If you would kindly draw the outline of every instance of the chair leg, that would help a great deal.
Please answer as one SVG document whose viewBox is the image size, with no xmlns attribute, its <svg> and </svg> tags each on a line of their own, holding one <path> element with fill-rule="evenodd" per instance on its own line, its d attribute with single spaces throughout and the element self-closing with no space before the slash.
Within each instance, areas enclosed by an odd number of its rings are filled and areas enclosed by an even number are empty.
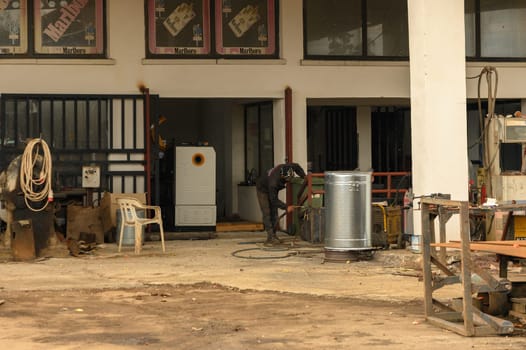
<svg viewBox="0 0 526 350">
<path fill-rule="evenodd" d="M 119 235 L 119 239 L 118 252 L 121 252 L 123 236 L 124 232 L 124 222 L 121 222 L 120 232 Z"/>
<path fill-rule="evenodd" d="M 140 254 L 141 253 L 142 245 L 142 225 L 137 223 L 135 225 L 135 252 L 136 254 Z"/>
<path fill-rule="evenodd" d="M 165 252 L 165 248 L 164 233 L 163 226 L 162 224 L 158 225 L 160 226 L 160 234 L 161 238 L 162 248 L 163 253 Z"/>
</svg>

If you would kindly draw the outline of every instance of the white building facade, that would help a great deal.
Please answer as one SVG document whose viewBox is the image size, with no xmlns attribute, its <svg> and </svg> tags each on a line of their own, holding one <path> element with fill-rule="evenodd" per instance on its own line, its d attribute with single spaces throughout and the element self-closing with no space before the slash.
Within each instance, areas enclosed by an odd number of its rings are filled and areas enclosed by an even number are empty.
<svg viewBox="0 0 526 350">
<path fill-rule="evenodd" d="M 515 31 L 526 32 L 526 8 L 518 1 L 468 1 L 448 0 L 411 0 L 395 2 L 407 6 L 407 51 L 398 57 L 388 54 L 382 59 L 382 52 L 371 48 L 368 56 L 346 52 L 333 55 L 324 50 L 324 40 L 310 40 L 304 14 L 310 0 L 287 0 L 264 2 L 277 6 L 272 13 L 276 19 L 275 52 L 269 56 L 203 55 L 152 55 L 149 49 L 152 39 L 147 17 L 148 2 L 140 0 L 108 0 L 103 3 L 105 30 L 105 52 L 100 56 L 30 55 L 13 55 L 0 58 L 0 93 L 23 95 L 140 95 L 139 86 L 146 86 L 160 104 L 155 114 L 162 114 L 169 122 L 159 126 L 162 137 L 177 143 L 206 141 L 217 149 L 218 207 L 226 217 L 239 211 L 238 184 L 245 181 L 250 170 L 246 158 L 246 105 L 270 101 L 272 120 L 272 163 L 284 163 L 286 156 L 286 88 L 291 90 L 292 140 L 293 160 L 310 169 L 308 130 L 309 106 L 345 106 L 355 108 L 357 144 L 356 168 L 366 170 L 373 167 L 375 154 L 371 141 L 375 138 L 370 119 L 377 109 L 387 106 L 410 110 L 411 140 L 410 161 L 414 194 L 449 193 L 453 199 L 464 200 L 468 198 L 469 166 L 467 104 L 479 97 L 478 79 L 466 79 L 479 75 L 485 66 L 494 66 L 498 72 L 498 98 L 521 102 L 526 96 L 526 54 L 508 48 L 518 44 L 512 40 Z M 514 23 L 509 33 L 486 33 L 483 26 L 480 32 L 488 35 L 478 47 L 471 38 L 471 24 L 482 13 L 478 23 L 498 23 L 492 16 L 512 15 L 515 22 L 505 19 L 503 23 Z M 384 2 L 387 12 L 390 1 L 358 1 L 348 2 L 378 11 Z M 210 27 L 212 52 L 218 52 L 217 16 Z M 381 37 L 382 27 L 370 26 L 367 38 Z M 29 50 L 43 49 L 30 31 Z M 487 7 L 487 12 L 470 12 L 472 2 Z M 223 1 L 211 1 L 210 19 Z M 339 11 L 329 11 L 321 23 L 332 24 L 330 17 Z M 481 86 L 482 98 L 487 98 L 487 82 L 484 78 Z M 337 7 L 338 1 L 314 2 Z M 490 49 L 489 59 L 484 59 L 484 48 Z M 68 1 L 69 5 L 75 3 L 82 8 L 83 1 Z M 510 42 L 499 40 L 509 35 Z M 315 170 L 328 170 L 321 166 Z"/>
</svg>

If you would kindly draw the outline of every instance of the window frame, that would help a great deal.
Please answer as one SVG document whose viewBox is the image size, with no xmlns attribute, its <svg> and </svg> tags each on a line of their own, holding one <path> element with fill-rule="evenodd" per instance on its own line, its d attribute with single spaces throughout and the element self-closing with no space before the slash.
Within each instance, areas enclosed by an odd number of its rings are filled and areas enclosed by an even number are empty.
<svg viewBox="0 0 526 350">
<path fill-rule="evenodd" d="M 368 20 L 367 5 L 367 0 L 361 0 L 361 17 L 362 21 L 361 26 L 361 45 L 362 55 L 328 55 L 308 54 L 307 49 L 308 40 L 307 35 L 308 20 L 307 19 L 307 2 L 310 0 L 303 0 L 303 53 L 304 59 L 309 60 L 339 61 L 343 60 L 356 61 L 409 61 L 409 55 L 405 56 L 376 56 L 368 55 L 368 31 L 367 24 Z M 409 48 L 409 36 L 406 41 Z"/>
<path fill-rule="evenodd" d="M 25 4 L 26 8 L 25 14 L 21 13 L 20 20 L 24 20 L 25 28 L 20 28 L 20 33 L 25 32 L 25 48 L 26 52 L 8 52 L 9 48 L 3 45 L 0 49 L 0 59 L 25 58 L 29 58 L 72 59 L 76 59 L 80 58 L 87 59 L 94 59 L 107 58 L 107 0 L 92 0 L 95 13 L 95 33 L 101 31 L 100 41 L 96 43 L 95 50 L 101 52 L 87 53 L 78 53 L 84 50 L 89 50 L 88 46 L 66 46 L 70 53 L 64 53 L 52 52 L 52 46 L 41 45 L 44 50 L 47 46 L 51 52 L 36 52 L 39 48 L 37 42 L 42 42 L 41 38 L 37 39 L 37 35 L 44 36 L 44 31 L 37 29 L 37 25 L 41 23 L 36 17 L 40 9 L 40 0 L 19 0 Z M 67 33 L 68 26 L 65 31 Z M 35 9 L 39 7 L 38 11 Z M 77 18 L 75 17 L 72 22 Z"/>
<path fill-rule="evenodd" d="M 208 57 L 212 51 L 212 37 L 211 22 L 210 18 L 212 14 L 210 5 L 212 0 L 199 0 L 202 11 L 198 14 L 198 18 L 201 18 L 202 30 L 202 46 L 192 47 L 188 47 L 188 45 L 172 46 L 164 46 L 158 45 L 159 40 L 157 36 L 156 23 L 158 8 L 155 0 L 145 0 L 146 28 L 146 56 L 158 58 L 170 56 L 171 57 L 176 57 L 180 56 L 189 57 Z M 196 54 L 190 54 L 188 53 L 195 50 Z M 162 7 L 162 11 L 166 10 Z"/>
<path fill-rule="evenodd" d="M 481 9 L 480 0 L 472 0 L 474 7 L 474 18 L 475 26 L 474 30 L 475 40 L 475 56 L 468 56 L 466 51 L 466 61 L 471 62 L 526 62 L 526 55 L 523 57 L 501 57 L 481 56 L 482 50 L 482 44 L 481 35 L 482 31 L 481 24 Z M 469 0 L 464 0 L 464 6 L 465 10 L 468 6 L 466 5 Z M 467 31 L 465 31 L 466 35 L 467 37 Z"/>
<path fill-rule="evenodd" d="M 145 16 L 145 57 L 149 59 L 275 59 L 280 57 L 279 34 L 279 0 L 257 0 L 260 2 L 266 2 L 268 10 L 267 25 L 274 28 L 267 28 L 267 39 L 270 44 L 266 47 L 262 48 L 259 53 L 250 53 L 257 51 L 257 48 L 240 46 L 232 47 L 224 47 L 222 34 L 217 31 L 221 28 L 221 23 L 217 18 L 222 18 L 223 12 L 221 8 L 222 0 L 201 0 L 203 5 L 208 4 L 208 22 L 206 26 L 209 30 L 210 49 L 208 53 L 198 52 L 193 53 L 189 48 L 170 49 L 170 47 L 163 48 L 156 45 L 156 27 L 152 20 L 156 16 L 152 12 L 152 8 L 155 8 L 156 0 L 144 0 Z M 239 0 L 235 0 L 242 3 L 239 7 L 247 6 L 255 1 Z M 179 4 L 185 0 L 170 0 Z M 202 34 L 205 35 L 204 29 Z"/>
</svg>

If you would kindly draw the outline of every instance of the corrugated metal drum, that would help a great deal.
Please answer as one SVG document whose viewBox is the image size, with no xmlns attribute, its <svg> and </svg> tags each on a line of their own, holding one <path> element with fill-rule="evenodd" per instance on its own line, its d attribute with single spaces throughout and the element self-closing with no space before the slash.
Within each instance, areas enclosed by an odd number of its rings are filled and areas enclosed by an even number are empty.
<svg viewBox="0 0 526 350">
<path fill-rule="evenodd" d="M 333 172 L 325 172 L 324 178 L 325 188 L 325 248 L 328 250 L 367 250 L 372 249 L 371 229 L 372 183 L 372 172 L 346 171 L 335 171 Z"/>
</svg>

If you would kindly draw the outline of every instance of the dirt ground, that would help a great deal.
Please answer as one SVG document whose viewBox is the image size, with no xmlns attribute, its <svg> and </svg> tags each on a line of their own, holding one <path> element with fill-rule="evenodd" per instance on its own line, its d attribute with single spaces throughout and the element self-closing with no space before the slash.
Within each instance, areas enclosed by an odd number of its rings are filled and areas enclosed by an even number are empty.
<svg viewBox="0 0 526 350">
<path fill-rule="evenodd" d="M 258 246 L 252 234 L 249 238 L 236 236 L 207 240 L 167 242 L 167 253 L 159 253 L 159 242 L 149 242 L 141 256 L 135 256 L 130 249 L 118 254 L 113 245 L 107 245 L 94 254 L 83 257 L 48 257 L 31 262 L 13 262 L 5 258 L 0 264 L 0 325 L 0 349 L 307 349 L 442 349 L 446 347 L 461 349 L 526 349 L 526 339 L 519 323 L 514 336 L 464 337 L 427 323 L 423 317 L 422 292 L 418 269 L 412 269 L 410 264 L 418 257 L 406 251 L 381 252 L 370 261 L 345 263 L 323 263 L 323 257 L 311 246 L 305 256 L 295 254 L 285 258 L 266 259 L 269 255 L 257 259 L 257 248 L 251 254 L 254 259 L 238 258 L 233 253 L 242 251 L 246 254 Z"/>
</svg>

